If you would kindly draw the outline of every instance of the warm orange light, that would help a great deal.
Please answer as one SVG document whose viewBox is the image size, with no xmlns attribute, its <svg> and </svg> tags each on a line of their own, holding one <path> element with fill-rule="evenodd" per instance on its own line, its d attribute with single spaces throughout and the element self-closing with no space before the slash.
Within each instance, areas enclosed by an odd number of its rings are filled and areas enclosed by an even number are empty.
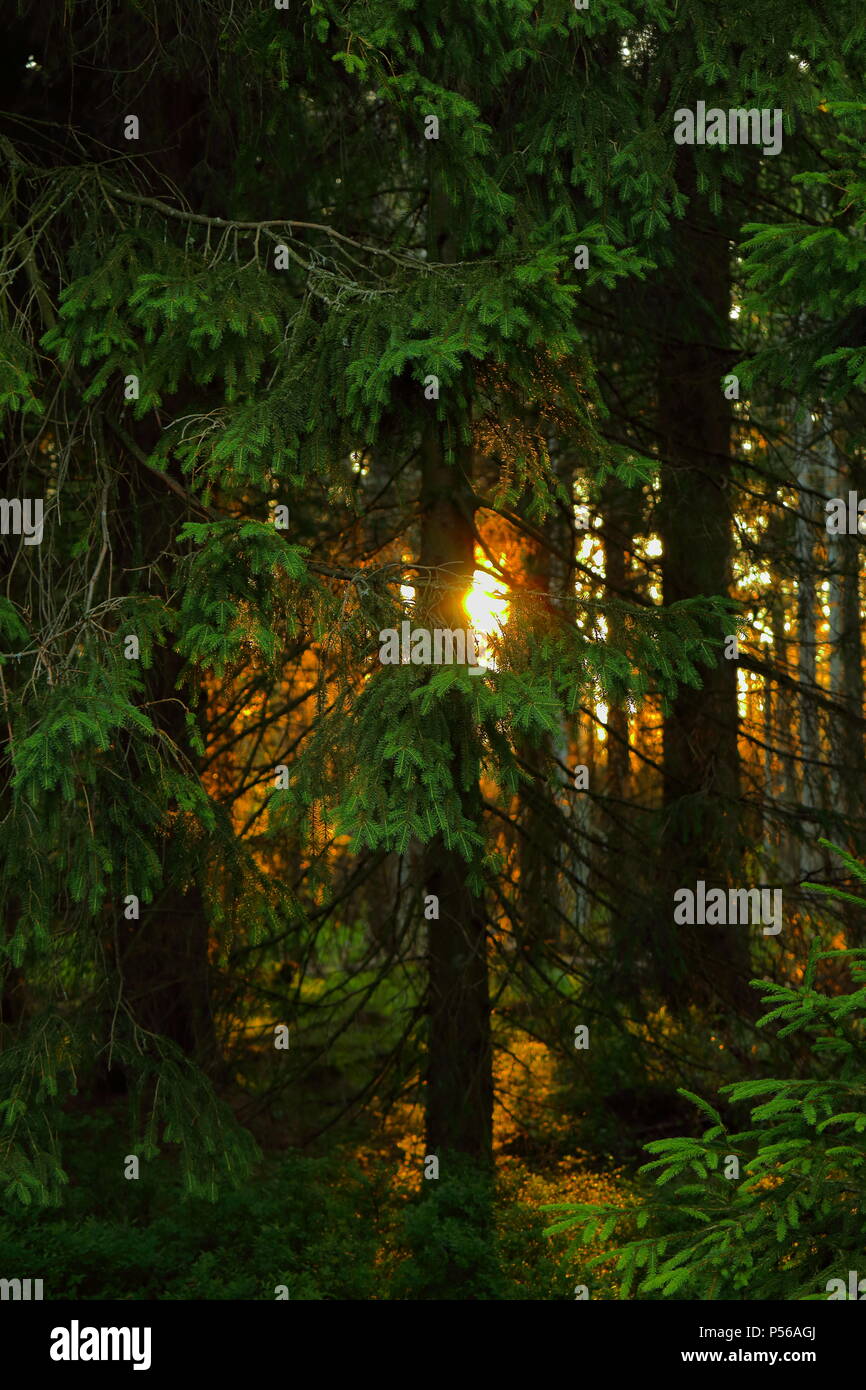
<svg viewBox="0 0 866 1390">
<path fill-rule="evenodd" d="M 509 606 L 506 591 L 486 572 L 476 568 L 474 573 L 472 585 L 464 600 L 464 608 L 471 621 L 473 628 L 480 637 L 488 637 L 498 633 L 506 620 Z"/>
<path fill-rule="evenodd" d="M 507 620 L 509 606 L 505 591 L 489 573 L 476 568 L 473 577 L 472 586 L 464 598 L 464 607 L 476 636 L 479 658 L 483 665 L 492 665 L 490 638 L 498 635 Z"/>
</svg>

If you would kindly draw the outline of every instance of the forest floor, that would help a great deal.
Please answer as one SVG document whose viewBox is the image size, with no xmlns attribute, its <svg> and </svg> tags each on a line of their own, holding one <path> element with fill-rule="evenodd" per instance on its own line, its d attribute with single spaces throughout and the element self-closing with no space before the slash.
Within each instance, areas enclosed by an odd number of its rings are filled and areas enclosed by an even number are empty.
<svg viewBox="0 0 866 1390">
<path fill-rule="evenodd" d="M 170 1144 L 155 1161 L 142 1162 L 139 1181 L 124 1180 L 123 1167 L 129 1144 L 124 1098 L 107 1105 L 77 1107 L 66 1116 L 62 1140 L 69 1185 L 61 1208 L 38 1211 L 0 1202 L 0 1273 L 44 1279 L 46 1298 L 121 1299 L 466 1299 L 574 1299 L 583 1261 L 563 1237 L 543 1235 L 559 1214 L 544 1210 L 549 1203 L 627 1199 L 630 1182 L 622 1167 L 600 1172 L 600 1164 L 575 1150 L 569 1135 L 574 1123 L 556 1107 L 556 1061 L 542 1043 L 521 1036 L 500 1057 L 496 1070 L 495 1178 L 488 1187 L 470 1170 L 425 1182 L 422 1114 L 419 1106 L 400 1102 L 383 1115 L 372 1109 L 339 1138 L 324 1136 L 308 1148 L 267 1146 L 252 1178 L 212 1202 L 184 1196 L 180 1161 Z"/>
</svg>

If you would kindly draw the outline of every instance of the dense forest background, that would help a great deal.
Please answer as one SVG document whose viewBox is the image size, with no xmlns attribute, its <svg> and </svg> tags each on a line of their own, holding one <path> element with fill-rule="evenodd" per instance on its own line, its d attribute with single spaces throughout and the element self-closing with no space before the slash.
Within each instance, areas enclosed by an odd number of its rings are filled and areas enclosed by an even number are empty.
<svg viewBox="0 0 866 1390">
<path fill-rule="evenodd" d="M 15 533 L 7 506 L 0 545 L 0 1276 L 44 1277 L 46 1298 L 534 1299 L 823 1297 L 861 1252 L 864 1139 L 864 696 L 859 493 L 866 497 L 866 10 L 854 0 L 757 0 L 733 9 L 695 0 L 526 0 L 42 3 L 7 5 L 0 119 L 0 391 L 3 499 L 44 499 L 42 539 Z M 782 145 L 676 142 L 676 111 L 697 107 L 779 112 Z M 473 628 L 486 667 L 381 660 L 382 632 Z M 677 921 L 677 893 L 759 889 L 781 915 Z"/>
</svg>

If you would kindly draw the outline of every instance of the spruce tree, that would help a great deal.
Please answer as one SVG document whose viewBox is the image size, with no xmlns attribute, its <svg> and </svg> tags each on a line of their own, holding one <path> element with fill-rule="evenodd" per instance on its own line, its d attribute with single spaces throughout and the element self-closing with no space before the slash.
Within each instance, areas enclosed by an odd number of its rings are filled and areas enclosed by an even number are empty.
<svg viewBox="0 0 866 1390">
<path fill-rule="evenodd" d="M 245 11 L 213 3 L 180 23 L 174 9 L 157 1 L 116 18 L 75 6 L 69 26 L 25 4 L 21 32 L 37 56 L 0 131 L 6 183 L 1 387 L 11 495 L 46 499 L 43 544 L 10 548 L 0 619 L 3 641 L 2 885 L 5 903 L 4 1061 L 13 1095 L 2 1159 L 15 1193 L 56 1194 L 63 1177 L 53 1117 L 79 1077 L 114 1068 L 144 1105 L 147 1153 L 163 1138 L 183 1143 L 191 1186 L 240 1176 L 253 1153 L 216 1099 L 228 962 L 288 938 L 313 951 L 335 837 L 367 874 L 395 855 L 410 869 L 410 937 L 426 931 L 426 980 L 408 1011 L 407 1033 L 423 1055 L 429 1147 L 488 1157 L 491 1131 L 490 930 L 500 825 L 525 782 L 528 749 L 545 759 L 557 834 L 567 835 L 561 772 L 547 753 L 584 701 L 620 706 L 650 693 L 680 713 L 717 661 L 733 608 L 695 573 L 669 608 L 516 585 L 495 669 L 479 677 L 462 666 L 382 665 L 379 633 L 402 624 L 456 628 L 484 513 L 539 531 L 575 506 L 563 453 L 577 456 L 587 485 L 652 486 L 661 457 L 607 431 L 586 322 L 599 305 L 623 314 L 649 274 L 675 275 L 671 250 L 688 238 L 683 215 L 717 216 L 721 179 L 709 175 L 711 151 L 679 178 L 670 130 L 674 108 L 707 82 L 751 103 L 810 88 L 789 56 L 790 7 L 767 3 L 742 43 L 694 7 L 498 3 L 410 7 L 388 1 Z M 243 692 L 261 702 L 263 735 L 240 754 L 231 718 Z M 312 861 L 302 906 L 264 869 L 300 856 Z M 296 701 L 316 706 L 295 744 L 282 751 L 279 722 Z M 812 52 L 835 41 L 798 6 L 796 44 Z M 94 56 L 71 128 L 65 110 L 87 51 Z M 725 580 L 724 518 L 706 573 Z M 383 479 L 375 503 L 390 519 L 377 535 L 366 475 Z M 707 333 L 706 307 L 691 305 L 686 340 Z M 701 397 L 728 345 L 710 352 Z M 426 895 L 439 898 L 439 921 L 421 918 Z M 550 986 L 559 1022 L 572 994 Z M 650 58 L 661 96 L 642 79 Z"/>
</svg>

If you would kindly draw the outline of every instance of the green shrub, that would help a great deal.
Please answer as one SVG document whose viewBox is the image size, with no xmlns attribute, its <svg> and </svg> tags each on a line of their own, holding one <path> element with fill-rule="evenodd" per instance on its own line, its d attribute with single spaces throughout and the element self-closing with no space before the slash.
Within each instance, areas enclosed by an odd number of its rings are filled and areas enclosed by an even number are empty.
<svg viewBox="0 0 866 1390">
<path fill-rule="evenodd" d="M 830 1278 L 846 1279 L 852 1269 L 866 1276 L 866 1214 L 863 1209 L 866 1155 L 866 950 L 821 952 L 813 951 L 800 986 L 754 981 L 769 1009 L 758 1026 L 778 1025 L 780 1040 L 796 1034 L 809 1043 L 813 1060 L 810 1078 L 748 1080 L 721 1087 L 732 1106 L 751 1101 L 750 1123 L 739 1132 L 730 1132 L 713 1106 L 688 1092 L 683 1092 L 711 1122 L 701 1137 L 658 1140 L 645 1146 L 654 1159 L 640 1170 L 655 1183 L 633 1207 L 610 1204 L 558 1204 L 554 1209 L 566 1212 L 547 1232 L 575 1231 L 578 1246 L 619 1233 L 626 1240 L 585 1264 L 591 1296 L 758 1300 L 825 1299 Z M 815 987 L 816 970 L 821 960 L 848 964 L 853 989 L 831 995 Z M 860 881 L 866 883 L 866 870 L 844 854 L 845 862 Z M 866 900 L 831 889 L 825 891 L 866 905 Z M 600 1282 L 593 1285 L 591 1272 L 603 1266 Z"/>
<path fill-rule="evenodd" d="M 493 1183 L 487 1172 L 457 1155 L 449 1155 L 441 1163 L 447 1174 L 427 1184 L 421 1196 L 409 1205 L 404 1216 L 402 1242 L 410 1250 L 410 1257 L 400 1265 L 392 1281 L 391 1298 L 419 1300 L 499 1300 L 506 1297 L 507 1282 L 500 1269 L 493 1212 Z"/>
<path fill-rule="evenodd" d="M 46 1298 L 159 1300 L 275 1299 L 275 1286 L 286 1285 L 291 1300 L 366 1299 L 373 1296 L 376 1248 L 371 1184 L 334 1155 L 304 1157 L 292 1156 L 266 1162 L 242 1191 L 223 1193 L 214 1203 L 197 1198 L 181 1200 L 183 1186 L 180 1168 L 164 1163 L 135 1182 L 101 1172 L 101 1188 L 95 1185 L 96 1172 L 86 1172 L 87 1186 L 70 1185 L 63 1211 L 24 1212 L 10 1199 L 0 1210 L 0 1270 L 5 1276 L 43 1278 Z"/>
</svg>

